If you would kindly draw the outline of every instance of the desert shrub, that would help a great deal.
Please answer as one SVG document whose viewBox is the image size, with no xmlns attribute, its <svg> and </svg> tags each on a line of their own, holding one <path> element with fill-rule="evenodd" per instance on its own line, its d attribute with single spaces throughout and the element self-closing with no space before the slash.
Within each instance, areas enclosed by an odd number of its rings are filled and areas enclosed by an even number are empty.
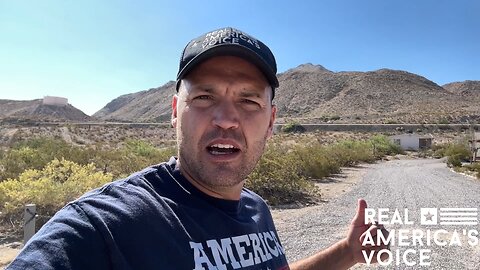
<svg viewBox="0 0 480 270">
<path fill-rule="evenodd" d="M 292 155 L 294 155 L 296 162 L 300 168 L 300 174 L 307 178 L 314 179 L 320 179 L 329 175 L 340 172 L 340 165 L 330 151 L 329 148 L 323 146 L 318 143 L 313 144 L 305 146 L 296 146 L 292 151 Z"/>
<path fill-rule="evenodd" d="M 0 181 L 4 179 L 17 177 L 19 174 L 29 168 L 42 168 L 45 164 L 43 160 L 40 156 L 41 154 L 38 150 L 27 147 L 23 147 L 18 149 L 13 149 L 5 153 L 1 161 L 1 165 L 2 169 L 0 172 Z"/>
<path fill-rule="evenodd" d="M 29 203 L 33 203 L 37 205 L 37 211 L 43 216 L 50 217 L 68 202 L 77 198 L 87 191 L 100 186 L 112 180 L 112 175 L 107 173 L 98 172 L 93 164 L 81 165 L 70 161 L 54 159 L 41 170 L 31 169 L 27 170 L 20 174 L 18 178 L 14 179 L 8 179 L 0 183 L 0 219 L 4 221 L 9 220 L 16 224 L 20 224 L 24 205 Z"/>
<path fill-rule="evenodd" d="M 324 115 L 320 117 L 320 120 L 324 122 L 326 122 L 340 120 L 341 118 L 340 116 L 336 115 L 328 116 L 330 115 Z"/>
<path fill-rule="evenodd" d="M 456 154 L 447 157 L 447 165 L 450 167 L 460 167 L 462 166 L 462 162 L 460 156 L 461 155 Z"/>
<path fill-rule="evenodd" d="M 281 127 L 282 132 L 289 133 L 302 133 L 306 131 L 305 128 L 300 123 L 296 122 L 290 122 Z"/>
<path fill-rule="evenodd" d="M 477 163 L 468 164 L 463 167 L 465 167 L 469 170 L 476 173 L 476 177 L 480 179 L 480 162 L 475 162 Z"/>
<path fill-rule="evenodd" d="M 157 151 L 157 150 L 154 146 L 147 142 L 142 140 L 138 140 L 130 139 L 126 141 L 125 146 L 126 150 L 138 156 L 148 157 L 156 155 Z"/>
<path fill-rule="evenodd" d="M 399 145 L 396 144 L 391 141 L 387 136 L 381 135 L 377 135 L 372 137 L 369 141 L 372 145 L 374 148 L 374 152 L 376 158 L 379 158 L 386 155 L 402 154 L 404 152 Z"/>
<path fill-rule="evenodd" d="M 438 120 L 438 124 L 440 124 L 445 125 L 450 123 L 450 121 L 446 118 L 443 117 Z"/>
<path fill-rule="evenodd" d="M 35 138 L 29 140 L 18 142 L 9 150 L 2 154 L 0 158 L 0 182 L 8 178 L 17 178 L 19 174 L 28 169 L 35 169 L 40 170 L 51 161 L 55 159 L 64 159 L 69 160 L 78 164 L 85 165 L 93 162 L 100 171 L 111 173 L 115 178 L 122 177 L 153 164 L 167 161 L 169 157 L 176 154 L 176 147 L 170 147 L 159 149 L 155 147 L 147 142 L 140 140 L 127 140 L 120 149 L 115 149 L 103 148 L 98 145 L 91 147 L 83 147 L 71 145 L 60 139 L 44 138 Z"/>
<path fill-rule="evenodd" d="M 370 143 L 363 141 L 344 140 L 334 144 L 328 147 L 328 151 L 330 155 L 334 158 L 337 164 L 341 167 L 347 166 L 351 166 L 355 165 L 360 162 L 372 162 L 376 159 L 373 154 L 373 149 Z"/>
<path fill-rule="evenodd" d="M 465 142 L 458 142 L 454 143 L 450 143 L 441 145 L 434 145 L 434 151 L 433 156 L 438 158 L 441 157 L 447 157 L 447 164 L 454 167 L 461 166 L 461 161 L 469 161 L 471 157 L 471 153 L 467 143 Z"/>
<path fill-rule="evenodd" d="M 270 204 L 274 205 L 283 203 L 300 202 L 309 200 L 308 195 L 311 195 L 315 189 L 313 184 L 300 174 L 300 169 L 299 164 L 294 155 L 289 150 L 289 148 L 279 143 L 273 142 L 268 144 L 266 150 L 253 171 L 247 178 L 246 186 L 254 191 L 264 198 Z"/>
<path fill-rule="evenodd" d="M 451 144 L 446 147 L 444 154 L 444 156 L 455 156 L 462 161 L 469 161 L 471 157 L 471 153 L 469 148 L 467 144 L 461 143 L 454 143 L 456 144 Z"/>
<path fill-rule="evenodd" d="M 16 178 L 19 174 L 28 169 L 40 169 L 54 159 L 60 159 L 64 158 L 80 164 L 88 164 L 90 161 L 91 153 L 85 149 L 71 145 L 60 139 L 45 138 L 41 137 L 18 142 L 12 146 L 10 150 L 5 152 L 3 156 L 0 160 L 0 182 L 5 179 L 10 178 Z"/>
<path fill-rule="evenodd" d="M 285 144 L 278 140 L 274 140 L 269 142 L 265 152 L 256 167 L 247 180 L 247 186 L 262 196 L 271 204 L 286 203 L 296 201 L 309 200 L 309 195 L 317 195 L 317 190 L 310 180 L 320 179 L 335 173 L 340 173 L 341 167 L 348 166 L 352 166 L 360 162 L 371 162 L 387 154 L 392 154 L 399 153 L 402 151 L 385 136 L 376 136 L 369 140 L 363 141 L 344 140 L 330 145 L 323 145 L 319 142 L 312 139 L 310 143 L 292 144 Z M 377 152 L 374 155 L 373 146 L 376 145 Z"/>
<path fill-rule="evenodd" d="M 399 123 L 395 120 L 391 119 L 385 119 L 384 122 L 384 124 L 397 124 Z"/>
<path fill-rule="evenodd" d="M 111 173 L 115 178 L 124 177 L 134 172 L 142 169 L 148 166 L 166 161 L 172 156 L 176 155 L 177 153 L 176 147 L 168 147 L 160 149 L 157 148 L 147 142 L 140 140 L 128 140 L 123 147 L 119 149 L 115 149 L 100 151 L 97 152 L 93 159 L 93 161 L 97 166 L 105 172 Z"/>
</svg>

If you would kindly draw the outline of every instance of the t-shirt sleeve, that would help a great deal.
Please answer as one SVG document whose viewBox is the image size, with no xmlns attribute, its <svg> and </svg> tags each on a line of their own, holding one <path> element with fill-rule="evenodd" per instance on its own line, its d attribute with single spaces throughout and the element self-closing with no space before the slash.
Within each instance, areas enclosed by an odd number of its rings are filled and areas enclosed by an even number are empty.
<svg viewBox="0 0 480 270">
<path fill-rule="evenodd" d="M 110 261 L 107 254 L 105 242 L 102 236 L 90 221 L 88 217 L 79 205 L 72 203 L 65 207 L 52 217 L 30 240 L 6 270 L 29 269 L 40 269 L 44 270 L 57 269 L 109 269 Z"/>
</svg>

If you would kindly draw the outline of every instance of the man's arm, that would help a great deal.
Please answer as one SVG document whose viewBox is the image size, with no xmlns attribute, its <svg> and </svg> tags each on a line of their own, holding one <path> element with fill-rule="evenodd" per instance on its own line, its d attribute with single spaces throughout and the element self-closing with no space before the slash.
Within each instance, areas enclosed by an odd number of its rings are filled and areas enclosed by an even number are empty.
<svg viewBox="0 0 480 270">
<path fill-rule="evenodd" d="M 309 257 L 296 262 L 290 265 L 290 270 L 301 270 L 320 269 L 324 270 L 335 269 L 348 269 L 357 263 L 365 261 L 361 251 L 364 250 L 368 252 L 373 250 L 377 252 L 388 247 L 384 245 L 378 246 L 362 246 L 362 243 L 367 231 L 369 231 L 373 238 L 376 236 L 377 229 L 385 230 L 382 225 L 376 224 L 365 224 L 365 209 L 367 205 L 366 201 L 359 198 L 358 203 L 357 212 L 350 225 L 347 237 L 336 243 L 328 248 Z M 376 263 L 376 252 L 373 257 L 372 262 Z M 388 232 L 384 232 L 384 235 L 388 236 Z M 383 255 L 383 254 L 381 259 L 385 259 Z"/>
</svg>

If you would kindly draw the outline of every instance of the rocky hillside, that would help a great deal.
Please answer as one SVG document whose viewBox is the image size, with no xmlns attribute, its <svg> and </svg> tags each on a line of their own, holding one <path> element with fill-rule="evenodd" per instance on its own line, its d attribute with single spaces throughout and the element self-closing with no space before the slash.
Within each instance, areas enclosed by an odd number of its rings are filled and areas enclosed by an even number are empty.
<svg viewBox="0 0 480 270">
<path fill-rule="evenodd" d="M 172 96 L 175 92 L 175 82 L 172 81 L 160 87 L 121 96 L 111 101 L 103 108 L 92 116 L 102 120 L 110 121 L 159 122 L 169 122 L 171 115 L 171 108 Z"/>
<path fill-rule="evenodd" d="M 480 81 L 470 81 L 447 84 L 442 87 L 424 77 L 404 71 L 384 69 L 368 72 L 333 72 L 319 65 L 305 64 L 279 74 L 280 88 L 276 90 L 275 102 L 278 108 L 280 122 L 299 117 L 301 122 L 370 123 L 457 123 L 475 119 L 480 123 Z M 122 96 L 112 101 L 94 116 L 104 120 L 156 122 L 168 121 L 170 117 L 171 96 L 175 93 L 174 82 L 170 82 L 161 87 Z"/>
<path fill-rule="evenodd" d="M 450 92 L 455 94 L 467 96 L 472 95 L 480 95 L 480 81 L 472 81 L 469 80 L 461 82 L 456 82 L 443 85 L 443 88 Z"/>
<path fill-rule="evenodd" d="M 69 104 L 62 106 L 46 105 L 42 104 L 42 99 L 38 99 L 34 100 L 24 100 L 20 101 L 14 100 L 0 100 L 0 119 L 6 121 L 19 121 L 17 120 L 26 121 L 87 121 L 91 120 L 91 117 Z"/>
<path fill-rule="evenodd" d="M 328 120 L 341 118 L 337 122 L 402 123 L 414 123 L 459 122 L 471 118 L 478 118 L 480 114 L 479 102 L 480 96 L 473 96 L 468 99 L 444 88 L 425 78 L 418 75 L 403 71 L 384 69 L 368 72 L 331 72 L 320 66 L 308 65 L 303 65 L 279 75 L 280 85 L 277 103 L 281 117 L 302 117 L 319 120 Z"/>
</svg>

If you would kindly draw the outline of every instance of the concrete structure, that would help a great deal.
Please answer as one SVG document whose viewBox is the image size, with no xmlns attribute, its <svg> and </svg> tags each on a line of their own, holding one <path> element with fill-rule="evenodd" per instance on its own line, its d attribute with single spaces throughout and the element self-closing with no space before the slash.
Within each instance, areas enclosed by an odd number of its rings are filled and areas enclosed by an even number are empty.
<svg viewBox="0 0 480 270">
<path fill-rule="evenodd" d="M 394 143 L 398 145 L 404 150 L 417 150 L 430 148 L 432 144 L 433 136 L 431 135 L 422 135 L 414 133 L 406 133 L 404 134 L 390 136 L 390 138 Z"/>
<path fill-rule="evenodd" d="M 68 104 L 68 100 L 67 98 L 50 96 L 44 96 L 42 104 L 45 105 L 61 106 L 65 106 Z"/>
<path fill-rule="evenodd" d="M 466 124 L 345 124 L 308 124 L 302 123 L 301 126 L 305 127 L 305 132 L 313 132 L 317 131 L 324 132 L 348 131 L 369 132 L 403 132 L 407 133 L 410 131 L 414 132 L 415 131 L 425 133 L 434 133 L 440 131 L 450 131 L 463 132 L 470 129 L 472 125 Z M 274 132 L 277 133 L 281 132 L 283 126 L 288 125 L 286 124 L 278 123 L 274 125 Z M 477 130 L 480 130 L 480 125 L 477 124 L 473 127 Z"/>
<path fill-rule="evenodd" d="M 472 153 L 472 161 L 480 161 L 480 134 L 479 132 L 475 132 L 472 134 L 472 138 L 469 141 Z"/>
</svg>

